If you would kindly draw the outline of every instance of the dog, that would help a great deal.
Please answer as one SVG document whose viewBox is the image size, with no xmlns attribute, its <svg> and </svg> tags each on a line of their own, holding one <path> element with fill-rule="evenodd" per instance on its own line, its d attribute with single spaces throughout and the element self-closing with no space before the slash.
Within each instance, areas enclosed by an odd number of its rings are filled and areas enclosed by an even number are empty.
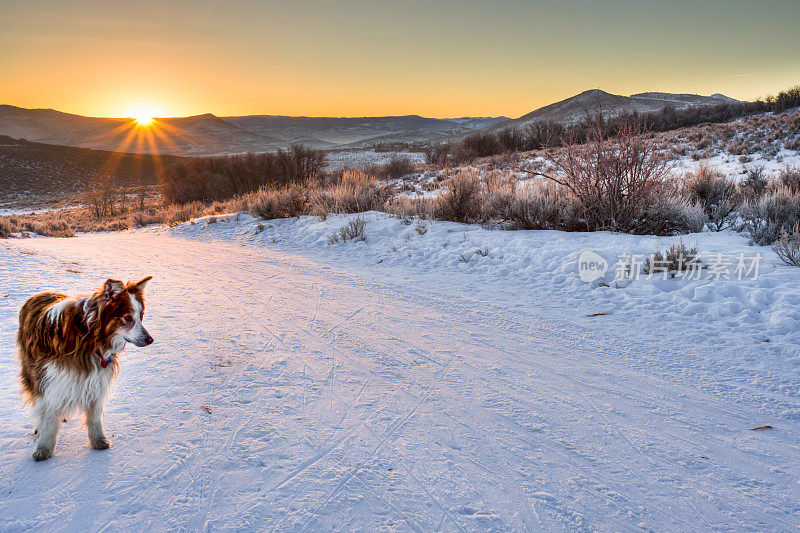
<svg viewBox="0 0 800 533">
<path fill-rule="evenodd" d="M 22 390 L 26 404 L 31 406 L 37 425 L 38 442 L 32 456 L 38 462 L 52 457 L 63 418 L 79 410 L 85 413 L 88 435 L 92 449 L 103 450 L 111 445 L 104 434 L 102 422 L 104 405 L 111 385 L 118 373 L 118 355 L 129 342 L 141 348 L 152 343 L 153 339 L 142 325 L 145 307 L 143 294 L 145 286 L 153 277 L 149 276 L 136 283 L 123 284 L 120 280 L 107 279 L 101 289 L 90 296 L 77 298 L 58 293 L 46 292 L 30 297 L 20 309 L 17 340 Z"/>
</svg>

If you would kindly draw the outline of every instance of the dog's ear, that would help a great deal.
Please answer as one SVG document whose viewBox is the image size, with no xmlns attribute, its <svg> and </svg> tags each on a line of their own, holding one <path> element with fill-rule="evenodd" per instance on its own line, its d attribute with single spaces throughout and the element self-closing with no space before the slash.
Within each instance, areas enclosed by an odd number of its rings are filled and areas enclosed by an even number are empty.
<svg viewBox="0 0 800 533">
<path fill-rule="evenodd" d="M 103 295 L 111 299 L 115 298 L 121 294 L 124 291 L 125 287 L 122 281 L 111 279 L 107 279 L 104 284 L 103 289 Z"/>
<path fill-rule="evenodd" d="M 140 291 L 142 291 L 145 287 L 148 282 L 152 279 L 152 276 L 147 276 L 135 284 L 135 287 Z"/>
</svg>

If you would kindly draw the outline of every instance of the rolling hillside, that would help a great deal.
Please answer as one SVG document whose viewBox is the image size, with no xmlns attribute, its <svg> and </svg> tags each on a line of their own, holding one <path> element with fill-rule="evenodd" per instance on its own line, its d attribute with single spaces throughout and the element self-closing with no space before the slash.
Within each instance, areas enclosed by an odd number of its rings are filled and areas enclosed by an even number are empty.
<svg viewBox="0 0 800 533">
<path fill-rule="evenodd" d="M 298 143 L 317 149 L 333 149 L 387 136 L 423 138 L 436 133 L 447 135 L 474 131 L 507 119 L 507 117 L 464 117 L 452 119 L 427 118 L 415 115 L 403 116 L 343 118 L 331 117 L 298 117 L 263 115 L 226 117 L 221 118 L 209 113 L 190 117 L 156 119 L 156 128 L 150 131 L 137 128 L 135 121 L 129 118 L 105 118 L 80 116 L 49 109 L 26 109 L 2 104 L 0 108 L 0 134 L 43 143 L 116 151 L 186 155 L 213 155 L 230 153 L 274 151 Z"/>
<path fill-rule="evenodd" d="M 116 152 L 43 144 L 0 136 L 0 205 L 13 203 L 34 197 L 49 203 L 59 200 L 66 200 L 81 192 L 101 172 L 109 173 L 117 185 L 131 186 L 155 183 L 155 168 L 156 163 L 169 164 L 179 158 L 175 156 L 162 156 L 156 159 L 147 155 Z"/>
<path fill-rule="evenodd" d="M 248 131 L 279 136 L 291 142 L 303 142 L 308 145 L 323 148 L 361 143 L 388 136 L 408 137 L 416 135 L 425 136 L 439 132 L 466 131 L 479 130 L 506 119 L 506 117 L 468 117 L 452 119 L 443 119 L 429 118 L 416 115 L 376 117 L 303 117 L 256 115 L 253 116 L 223 117 L 225 121 Z"/>
<path fill-rule="evenodd" d="M 215 154 L 274 150 L 283 143 L 282 139 L 263 133 L 255 133 L 241 129 L 211 114 L 206 114 L 188 117 L 156 119 L 157 128 L 152 132 L 136 128 L 136 122 L 129 118 L 110 118 L 88 117 L 64 113 L 50 109 L 26 109 L 3 104 L 0 108 L 0 134 L 42 143 L 98 149 L 102 150 L 185 155 L 211 155 Z"/>
<path fill-rule="evenodd" d="M 735 102 L 736 100 L 720 94 L 709 96 L 655 92 L 640 93 L 629 96 L 616 95 L 597 89 L 592 89 L 555 103 L 537 109 L 518 118 L 498 123 L 488 128 L 495 131 L 509 127 L 517 128 L 525 126 L 534 122 L 543 121 L 571 124 L 581 121 L 589 113 L 601 112 L 604 116 L 622 112 L 631 112 L 644 113 L 657 112 L 668 106 L 678 109 Z"/>
<path fill-rule="evenodd" d="M 505 128 L 520 128 L 537 121 L 549 121 L 567 124 L 579 121 L 589 113 L 600 112 L 607 115 L 624 111 L 644 113 L 659 111 L 668 105 L 678 109 L 732 102 L 736 101 L 721 94 L 707 96 L 650 92 L 629 96 L 615 95 L 596 88 L 533 111 L 515 119 L 504 117 L 463 117 L 447 119 L 430 118 L 417 115 L 374 117 L 316 117 L 260 115 L 217 117 L 211 113 L 187 117 L 155 119 L 157 127 L 151 130 L 137 128 L 134 119 L 88 117 L 64 113 L 50 109 L 27 109 L 0 104 L 0 134 L 43 143 L 116 151 L 181 155 L 212 155 L 249 152 L 263 152 L 286 148 L 295 143 L 326 150 L 362 148 L 384 145 L 416 143 L 420 144 L 457 140 L 476 131 L 498 131 Z"/>
</svg>

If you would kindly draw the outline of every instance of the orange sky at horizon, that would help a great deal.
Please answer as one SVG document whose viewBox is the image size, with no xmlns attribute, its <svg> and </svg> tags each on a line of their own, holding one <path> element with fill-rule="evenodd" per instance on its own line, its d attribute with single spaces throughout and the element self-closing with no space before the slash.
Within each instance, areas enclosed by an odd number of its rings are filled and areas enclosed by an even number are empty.
<svg viewBox="0 0 800 533">
<path fill-rule="evenodd" d="M 793 26 L 800 17 L 800 2 L 774 0 L 785 16 L 768 17 L 747 2 L 712 0 L 699 5 L 682 0 L 669 3 L 627 0 L 554 2 L 499 1 L 494 3 L 443 1 L 373 2 L 347 1 L 331 6 L 299 1 L 288 4 L 276 2 L 143 2 L 135 6 L 118 2 L 24 2 L 12 0 L 2 9 L 7 15 L 0 20 L 0 103 L 28 107 L 45 107 L 82 115 L 119 117 L 140 106 L 150 106 L 162 116 L 184 116 L 211 112 L 218 116 L 256 114 L 320 116 L 374 116 L 415 114 L 434 117 L 519 115 L 587 89 L 598 88 L 617 94 L 657 91 L 709 94 L 720 92 L 739 99 L 754 99 L 800 83 L 800 41 Z"/>
</svg>

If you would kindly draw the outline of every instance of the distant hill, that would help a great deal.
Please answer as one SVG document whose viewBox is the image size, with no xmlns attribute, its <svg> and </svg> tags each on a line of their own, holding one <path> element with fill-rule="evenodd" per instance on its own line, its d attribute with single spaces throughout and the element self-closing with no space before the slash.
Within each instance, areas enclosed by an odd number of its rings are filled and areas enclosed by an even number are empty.
<svg viewBox="0 0 800 533">
<path fill-rule="evenodd" d="M 456 140 L 477 131 L 495 132 L 505 128 L 519 128 L 537 121 L 550 121 L 568 124 L 580 121 L 589 113 L 601 112 L 606 115 L 623 111 L 645 113 L 662 110 L 666 105 L 679 109 L 737 101 L 721 94 L 707 96 L 653 92 L 624 96 L 594 89 L 535 110 L 516 119 L 504 117 L 465 117 L 441 119 L 413 115 L 376 117 L 306 117 L 271 115 L 258 115 L 219 117 L 209 114 L 178 118 L 156 118 L 157 128 L 137 129 L 132 119 L 88 117 L 65 113 L 50 109 L 28 109 L 0 104 L 0 134 L 43 143 L 116 151 L 181 155 L 212 155 L 247 152 L 263 152 L 286 148 L 295 143 L 326 150 L 429 143 Z"/>
<path fill-rule="evenodd" d="M 156 118 L 158 128 L 151 131 L 138 129 L 133 119 L 88 117 L 60 112 L 50 109 L 28 109 L 0 104 L 0 134 L 45 143 L 125 152 L 191 155 L 205 155 L 251 151 L 272 151 L 284 143 L 282 139 L 265 134 L 259 134 L 241 129 L 211 114 L 179 118 Z"/>
<path fill-rule="evenodd" d="M 589 114 L 599 112 L 606 116 L 621 112 L 647 113 L 660 111 L 669 105 L 676 109 L 736 102 L 738 101 L 721 94 L 716 94 L 709 96 L 655 92 L 640 93 L 629 96 L 616 95 L 597 89 L 592 89 L 555 103 L 537 109 L 518 118 L 494 124 L 490 129 L 495 131 L 509 127 L 519 128 L 534 122 L 543 121 L 571 124 L 583 120 Z"/>
<path fill-rule="evenodd" d="M 228 122 L 238 127 L 251 132 L 278 136 L 290 142 L 306 141 L 328 143 L 328 147 L 350 145 L 392 135 L 406 136 L 411 135 L 427 135 L 438 132 L 478 130 L 507 119 L 506 117 L 467 117 L 452 119 L 443 119 L 429 118 L 416 115 L 375 117 L 301 117 L 266 115 L 222 117 Z"/>
<path fill-rule="evenodd" d="M 115 185 L 125 187 L 154 184 L 156 165 L 168 165 L 182 158 L 167 155 L 157 158 L 147 155 L 105 151 L 46 144 L 14 139 L 6 136 L 0 136 L 0 205 L 35 197 L 52 201 L 69 199 L 82 191 L 102 172 L 110 175 Z"/>
<path fill-rule="evenodd" d="M 0 104 L 0 134 L 43 143 L 116 151 L 186 155 L 213 155 L 231 153 L 273 151 L 298 143 L 318 149 L 334 149 L 369 139 L 391 135 L 413 134 L 418 137 L 436 133 L 470 132 L 507 119 L 507 117 L 465 117 L 453 119 L 428 118 L 415 115 L 401 116 L 348 118 L 326 117 L 297 117 L 266 115 L 223 117 L 207 114 L 188 117 L 155 119 L 157 127 L 150 130 L 137 129 L 135 121 L 128 118 L 111 118 L 89 117 L 65 113 L 50 109 L 28 109 Z"/>
</svg>

